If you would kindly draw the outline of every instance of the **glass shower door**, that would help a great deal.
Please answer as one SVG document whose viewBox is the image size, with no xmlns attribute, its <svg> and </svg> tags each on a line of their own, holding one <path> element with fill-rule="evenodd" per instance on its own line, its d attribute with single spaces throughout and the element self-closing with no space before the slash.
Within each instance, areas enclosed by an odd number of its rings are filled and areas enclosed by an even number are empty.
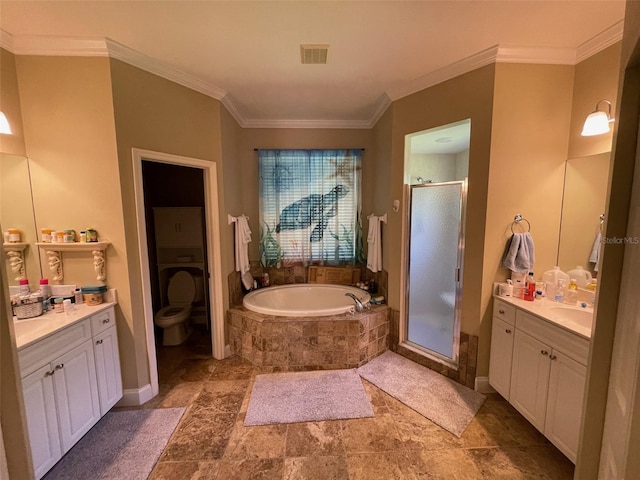
<svg viewBox="0 0 640 480">
<path fill-rule="evenodd" d="M 465 181 L 412 185 L 410 196 L 410 235 L 407 301 L 408 309 L 406 338 L 409 343 L 432 354 L 450 364 L 457 364 L 460 324 L 460 314 L 462 253 L 464 245 L 462 223 L 466 190 Z"/>
</svg>

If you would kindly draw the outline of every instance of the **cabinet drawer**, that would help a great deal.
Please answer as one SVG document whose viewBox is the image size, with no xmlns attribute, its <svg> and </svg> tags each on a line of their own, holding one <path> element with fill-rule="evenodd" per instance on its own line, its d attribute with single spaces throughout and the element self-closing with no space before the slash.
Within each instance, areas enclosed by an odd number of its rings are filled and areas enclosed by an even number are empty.
<svg viewBox="0 0 640 480">
<path fill-rule="evenodd" d="M 500 319 L 504 321 L 510 325 L 515 325 L 516 311 L 515 306 L 509 304 L 494 298 L 493 316 Z"/>
<path fill-rule="evenodd" d="M 23 349 L 18 352 L 18 359 L 22 378 L 32 373 L 43 365 L 50 362 L 55 358 L 59 356 L 61 352 L 66 352 L 81 344 L 87 340 L 91 339 L 91 330 L 89 319 L 85 319 L 66 328 L 30 346 Z"/>
<path fill-rule="evenodd" d="M 95 314 L 90 317 L 91 327 L 92 332 L 93 336 L 97 335 L 108 328 L 115 325 L 115 312 L 113 307 Z"/>
<path fill-rule="evenodd" d="M 588 361 L 589 341 L 575 334 L 569 332 L 547 321 L 522 311 L 518 309 L 516 317 L 516 328 L 538 339 L 553 348 L 558 350 L 579 363 L 586 366 Z"/>
</svg>

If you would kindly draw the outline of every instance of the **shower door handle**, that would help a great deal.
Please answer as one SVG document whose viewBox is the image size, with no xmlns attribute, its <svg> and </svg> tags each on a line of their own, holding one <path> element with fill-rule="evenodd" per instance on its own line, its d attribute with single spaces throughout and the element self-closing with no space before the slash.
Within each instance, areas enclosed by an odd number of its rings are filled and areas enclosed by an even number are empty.
<svg viewBox="0 0 640 480">
<path fill-rule="evenodd" d="M 460 268 L 456 268 L 455 280 L 458 284 L 460 281 Z"/>
</svg>

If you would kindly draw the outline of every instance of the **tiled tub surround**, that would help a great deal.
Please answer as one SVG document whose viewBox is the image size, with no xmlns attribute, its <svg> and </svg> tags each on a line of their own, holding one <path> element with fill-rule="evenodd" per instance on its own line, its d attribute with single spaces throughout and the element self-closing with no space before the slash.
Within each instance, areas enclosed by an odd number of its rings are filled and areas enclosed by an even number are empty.
<svg viewBox="0 0 640 480">
<path fill-rule="evenodd" d="M 264 371 L 297 371 L 323 369 L 355 368 L 362 365 L 387 350 L 389 345 L 389 315 L 390 309 L 386 306 L 372 306 L 371 309 L 353 314 L 348 313 L 334 316 L 297 318 L 265 315 L 250 311 L 242 307 L 231 308 L 228 313 L 229 341 L 232 352 Z"/>
</svg>

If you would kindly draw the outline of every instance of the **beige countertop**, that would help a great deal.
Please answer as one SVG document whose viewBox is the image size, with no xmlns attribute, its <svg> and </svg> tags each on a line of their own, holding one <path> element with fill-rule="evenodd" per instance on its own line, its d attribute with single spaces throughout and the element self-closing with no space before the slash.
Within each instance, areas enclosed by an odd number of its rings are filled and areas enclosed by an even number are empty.
<svg viewBox="0 0 640 480">
<path fill-rule="evenodd" d="M 517 298 L 494 295 L 495 299 L 505 302 L 540 318 L 589 340 L 591 336 L 594 311 L 592 307 L 571 306 L 563 303 L 559 303 L 546 299 L 527 301 Z M 576 311 L 579 313 L 571 313 Z"/>
<path fill-rule="evenodd" d="M 34 318 L 17 320 L 14 316 L 13 323 L 16 340 L 16 345 L 18 351 L 38 341 L 50 336 L 63 329 L 111 307 L 117 304 L 114 289 L 105 293 L 105 302 L 94 306 L 89 306 L 85 304 L 75 306 L 74 311 L 70 313 L 55 313 L 52 309 L 42 315 Z"/>
</svg>

